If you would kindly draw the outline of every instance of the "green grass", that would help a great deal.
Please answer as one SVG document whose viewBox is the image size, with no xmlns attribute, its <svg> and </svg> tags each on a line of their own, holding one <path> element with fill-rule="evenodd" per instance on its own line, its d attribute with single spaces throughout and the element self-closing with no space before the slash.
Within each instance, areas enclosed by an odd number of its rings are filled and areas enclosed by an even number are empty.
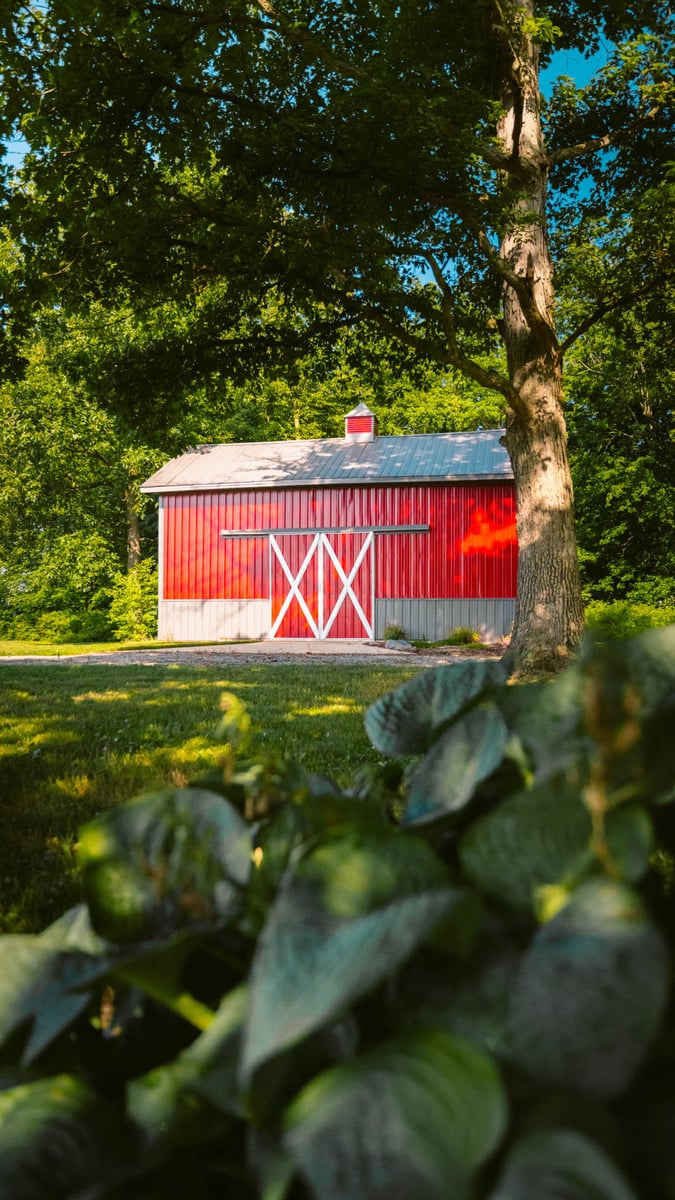
<svg viewBox="0 0 675 1200">
<path fill-rule="evenodd" d="M 156 649 L 178 649 L 185 646 L 191 647 L 216 644 L 220 646 L 233 644 L 227 641 L 215 642 L 161 642 L 154 640 L 138 642 L 66 643 L 50 643 L 35 641 L 0 640 L 0 657 L 23 656 L 57 657 L 98 653 L 114 653 L 120 651 Z"/>
<path fill-rule="evenodd" d="M 265 745 L 274 746 L 346 786 L 363 763 L 377 760 L 363 729 L 362 712 L 375 698 L 415 672 L 409 668 L 300 664 L 201 668 L 170 666 L 5 666 L 0 669 L 0 932 L 37 931 L 78 900 L 76 838 L 79 825 L 118 803 L 157 786 L 180 786 L 218 763 L 222 749 L 214 740 L 222 691 L 233 691 L 246 701 Z"/>
</svg>

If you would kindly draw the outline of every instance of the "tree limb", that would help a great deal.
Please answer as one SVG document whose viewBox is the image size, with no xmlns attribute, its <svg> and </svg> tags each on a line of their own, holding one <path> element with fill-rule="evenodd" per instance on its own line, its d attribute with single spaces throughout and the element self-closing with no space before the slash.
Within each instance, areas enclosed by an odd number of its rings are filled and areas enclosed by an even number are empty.
<svg viewBox="0 0 675 1200">
<path fill-rule="evenodd" d="M 606 301 L 596 307 L 560 345 L 559 354 L 561 358 L 576 341 L 591 328 L 609 314 L 622 308 L 627 308 L 639 300 L 653 293 L 663 283 L 665 279 L 670 277 L 669 273 L 664 273 L 657 276 L 646 284 L 632 291 Z"/>
<path fill-rule="evenodd" d="M 494 369 L 487 369 L 465 355 L 456 347 L 449 346 L 444 349 L 424 338 L 417 337 L 375 306 L 365 305 L 362 309 L 363 315 L 376 323 L 390 336 L 412 349 L 443 364 L 452 366 L 484 387 L 502 394 L 514 410 L 521 411 L 522 407 L 518 393 L 507 379 Z"/>
<path fill-rule="evenodd" d="M 544 333 L 555 341 L 556 337 L 554 328 L 539 308 L 532 293 L 531 280 L 526 276 L 519 275 L 512 269 L 508 263 L 491 244 L 484 230 L 477 230 L 477 237 L 478 243 L 489 264 L 516 293 L 524 316 L 533 331 Z"/>
<path fill-rule="evenodd" d="M 656 105 L 649 112 L 623 129 L 567 147 L 551 152 L 548 156 L 548 161 L 550 168 L 561 162 L 591 154 L 624 141 L 655 118 L 661 110 L 660 106 Z"/>
</svg>

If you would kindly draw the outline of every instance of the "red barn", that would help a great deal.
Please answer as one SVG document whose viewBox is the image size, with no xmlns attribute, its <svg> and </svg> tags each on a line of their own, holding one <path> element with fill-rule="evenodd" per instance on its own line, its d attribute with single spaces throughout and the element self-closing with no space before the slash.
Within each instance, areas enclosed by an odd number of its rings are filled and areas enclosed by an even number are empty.
<svg viewBox="0 0 675 1200">
<path fill-rule="evenodd" d="M 515 498 L 510 463 L 497 431 L 378 437 L 375 416 L 362 403 L 346 417 L 345 438 L 200 446 L 163 466 L 141 488 L 159 497 L 159 637 L 163 640 L 206 640 L 252 638 L 380 639 L 389 623 L 402 626 L 410 637 L 438 640 L 457 625 L 475 628 L 487 641 L 508 633 L 514 616 L 517 558 Z"/>
</svg>

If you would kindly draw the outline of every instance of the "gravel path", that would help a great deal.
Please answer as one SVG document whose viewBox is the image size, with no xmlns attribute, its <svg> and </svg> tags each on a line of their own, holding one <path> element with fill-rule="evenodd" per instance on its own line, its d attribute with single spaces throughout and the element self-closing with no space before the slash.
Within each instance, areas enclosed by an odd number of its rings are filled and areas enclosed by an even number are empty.
<svg viewBox="0 0 675 1200">
<path fill-rule="evenodd" d="M 58 666 L 83 665 L 142 666 L 173 665 L 201 667 L 241 666 L 261 664 L 280 665 L 311 662 L 318 664 L 374 665 L 378 663 L 406 667 L 416 666 L 422 668 L 466 660 L 479 661 L 502 656 L 504 648 L 499 646 L 478 650 L 462 647 L 447 647 L 426 651 L 387 650 L 383 645 L 354 642 L 327 643 L 300 640 L 291 642 L 266 642 L 169 648 L 120 651 L 104 653 L 46 656 L 0 656 L 0 668 L 4 665 Z"/>
</svg>

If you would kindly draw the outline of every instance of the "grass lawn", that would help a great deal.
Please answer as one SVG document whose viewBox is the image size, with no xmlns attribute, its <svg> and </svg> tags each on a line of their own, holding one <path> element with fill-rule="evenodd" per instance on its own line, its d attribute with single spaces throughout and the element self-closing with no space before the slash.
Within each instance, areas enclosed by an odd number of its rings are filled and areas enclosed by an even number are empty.
<svg viewBox="0 0 675 1200">
<path fill-rule="evenodd" d="M 111 641 L 99 643 L 51 643 L 34 641 L 0 640 L 0 657 L 29 657 L 33 656 L 46 657 L 59 657 L 99 653 L 100 654 L 112 654 L 119 651 L 171 648 L 176 649 L 186 645 L 192 648 L 199 645 L 212 645 L 212 642 L 201 643 L 161 642 L 154 640 L 139 642 L 123 642 Z M 224 647 L 230 643 L 223 641 L 217 644 Z"/>
<path fill-rule="evenodd" d="M 363 731 L 362 712 L 375 698 L 415 672 L 408 667 L 304 664 L 298 665 L 264 665 L 218 668 L 171 666 L 5 666 L 0 668 L 0 932 L 38 931 L 78 899 L 76 836 L 79 825 L 119 802 L 163 784 L 179 786 L 218 762 L 221 748 L 213 739 L 222 691 L 233 691 L 245 700 L 266 741 L 303 762 L 310 770 L 320 770 L 346 785 L 362 763 L 378 759 Z"/>
</svg>

